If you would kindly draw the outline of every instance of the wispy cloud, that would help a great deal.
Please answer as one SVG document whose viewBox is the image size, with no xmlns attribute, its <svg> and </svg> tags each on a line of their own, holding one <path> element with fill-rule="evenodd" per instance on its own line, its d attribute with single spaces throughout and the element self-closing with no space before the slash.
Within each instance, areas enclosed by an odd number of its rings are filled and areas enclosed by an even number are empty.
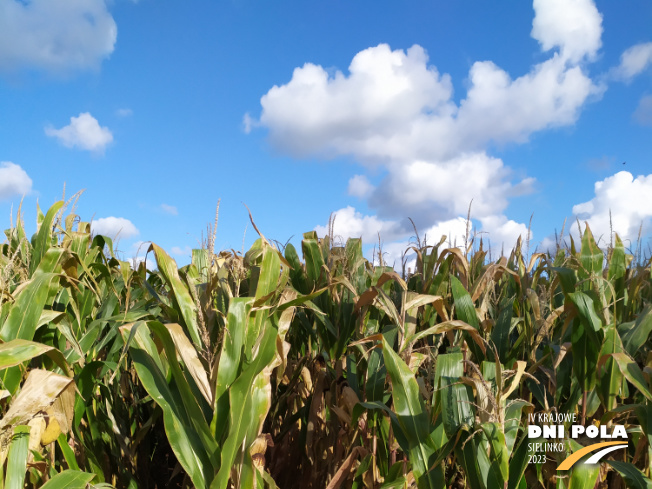
<svg viewBox="0 0 652 489">
<path fill-rule="evenodd" d="M 646 95 L 641 98 L 637 107 L 633 115 L 635 121 L 644 126 L 652 126 L 652 95 Z"/>
<path fill-rule="evenodd" d="M 629 83 L 633 78 L 640 74 L 652 65 L 652 42 L 635 44 L 623 52 L 620 59 L 620 64 L 612 70 L 611 74 L 615 78 Z"/>
<path fill-rule="evenodd" d="M 132 115 L 133 115 L 133 110 L 129 108 L 121 108 L 116 110 L 116 115 L 119 117 L 128 117 Z"/>
<path fill-rule="evenodd" d="M 166 213 L 170 215 L 174 215 L 174 216 L 178 215 L 178 211 L 177 207 L 163 203 L 160 206 L 161 210 Z"/>
</svg>

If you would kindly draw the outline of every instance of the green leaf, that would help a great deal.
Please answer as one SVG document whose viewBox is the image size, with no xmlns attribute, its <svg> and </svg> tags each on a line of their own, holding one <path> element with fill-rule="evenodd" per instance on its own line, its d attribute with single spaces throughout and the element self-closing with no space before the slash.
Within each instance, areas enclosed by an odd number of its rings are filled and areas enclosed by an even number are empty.
<svg viewBox="0 0 652 489">
<path fill-rule="evenodd" d="M 240 374 L 242 350 L 244 346 L 247 326 L 253 302 L 253 298 L 235 298 L 230 301 L 217 374 L 215 393 L 216 405 L 211 428 L 217 441 L 221 439 L 226 429 L 229 410 L 229 400 L 228 389 Z"/>
<path fill-rule="evenodd" d="M 613 460 L 607 460 L 606 462 L 620 474 L 625 480 L 628 487 L 636 489 L 652 489 L 652 481 L 647 477 L 634 465 L 630 463 Z"/>
<path fill-rule="evenodd" d="M 392 396 L 394 409 L 398 422 L 402 426 L 408 442 L 408 454 L 419 488 L 431 488 L 440 487 L 434 472 L 430 470 L 429 460 L 434 451 L 429 435 L 431 431 L 429 417 L 420 394 L 416 378 L 408 366 L 393 350 L 383 335 L 383 357 L 392 385 Z"/>
<path fill-rule="evenodd" d="M 474 327 L 475 329 L 479 329 L 479 323 L 476 311 L 470 294 L 456 277 L 452 276 L 451 279 L 451 286 L 455 304 L 456 313 L 458 318 Z"/>
<path fill-rule="evenodd" d="M 648 388 L 646 380 L 637 364 L 629 357 L 624 353 L 612 353 L 614 354 L 604 356 L 600 361 L 604 361 L 609 357 L 613 358 L 616 362 L 621 372 L 629 382 L 633 384 L 648 400 L 652 400 L 652 394 Z"/>
<path fill-rule="evenodd" d="M 490 458 L 491 465 L 489 472 L 489 480 L 494 480 L 497 484 L 493 487 L 500 488 L 504 488 L 509 477 L 509 454 L 506 445 L 504 435 L 500 426 L 498 423 L 483 423 L 481 427 L 488 441 L 491 449 Z"/>
<path fill-rule="evenodd" d="M 197 322 L 197 311 L 195 303 L 187 287 L 180 278 L 176 263 L 164 250 L 155 244 L 151 244 L 150 249 L 154 252 L 159 271 L 170 288 L 173 298 L 174 306 L 180 314 L 191 338 L 193 342 L 198 349 L 202 349 L 203 345 Z"/>
<path fill-rule="evenodd" d="M 435 378 L 439 379 L 438 384 L 441 401 L 442 416 L 446 435 L 451 439 L 461 427 L 472 427 L 474 423 L 474 414 L 471 408 L 471 397 L 467 386 L 461 383 L 461 378 L 463 375 L 463 355 L 459 353 L 440 354 L 437 358 Z"/>
<path fill-rule="evenodd" d="M 652 305 L 648 305 L 639 313 L 633 326 L 622 335 L 622 342 L 627 352 L 633 357 L 636 355 L 639 350 L 647 341 L 652 331 Z"/>
<path fill-rule="evenodd" d="M 5 489 L 22 489 L 24 484 L 28 454 L 29 436 L 30 430 L 29 426 L 18 426 L 14 428 L 12 441 L 9 449 L 7 465 L 7 471 L 5 479 Z"/>
<path fill-rule="evenodd" d="M 570 477 L 568 489 L 594 489 L 600 473 L 601 464 L 585 464 L 583 460 L 589 457 L 589 454 L 582 459 L 574 464 Z M 575 450 L 582 448 L 578 443 L 571 441 L 571 444 Z"/>
<path fill-rule="evenodd" d="M 40 343 L 19 339 L 15 339 L 5 343 L 0 344 L 0 370 L 9 367 L 22 364 L 23 362 L 44 354 L 48 355 L 64 372 L 68 372 L 68 366 L 61 352 L 53 347 Z"/>
<path fill-rule="evenodd" d="M 508 489 L 516 489 L 520 487 L 519 482 L 524 481 L 524 477 L 528 464 L 529 457 L 534 453 L 530 449 L 534 440 L 529 439 L 526 434 L 524 435 L 515 450 L 509 466 L 509 474 Z"/>
<path fill-rule="evenodd" d="M 500 306 L 500 311 L 496 323 L 491 332 L 491 340 L 495 345 L 498 352 L 499 358 L 494 360 L 505 362 L 507 359 L 507 355 L 510 349 L 509 336 L 511 330 L 511 326 L 513 314 L 514 297 L 508 299 L 506 298 L 501 301 Z"/>
<path fill-rule="evenodd" d="M 43 489 L 86 489 L 87 485 L 95 476 L 94 474 L 76 470 L 69 469 L 58 474 L 53 477 L 40 488 Z"/>
<path fill-rule="evenodd" d="M 598 392 L 602 402 L 606 410 L 611 410 L 615 408 L 617 404 L 617 397 L 620 392 L 623 376 L 614 359 L 608 356 L 598 371 L 599 379 Z M 622 353 L 624 350 L 616 328 L 611 324 L 606 330 L 604 343 L 600 352 L 600 358 L 615 353 Z"/>
<path fill-rule="evenodd" d="M 45 305 L 50 295 L 56 293 L 56 285 L 58 285 L 58 275 L 53 273 L 36 273 L 29 281 L 22 284 L 5 322 L 0 330 L 0 338 L 5 342 L 15 339 L 19 339 L 32 340 Z"/>
<path fill-rule="evenodd" d="M 377 349 L 373 349 L 370 354 L 366 371 L 367 375 L 367 380 L 365 384 L 365 394 L 367 401 L 371 402 L 378 401 L 382 401 L 385 393 L 385 383 L 387 374 L 382 353 Z"/>
<path fill-rule="evenodd" d="M 245 436 L 252 421 L 258 423 L 258 419 L 252 419 L 252 409 L 254 405 L 252 391 L 252 385 L 256 376 L 271 362 L 274 357 L 276 349 L 275 339 L 277 332 L 274 327 L 266 327 L 260 342 L 258 353 L 250 364 L 246 366 L 229 390 L 229 398 L 230 404 L 233 408 L 229 410 L 229 419 L 228 436 L 222 448 L 220 468 L 218 474 L 210 485 L 211 489 L 226 489 L 231 475 L 232 466 L 239 451 L 243 449 L 242 444 L 246 441 L 250 442 L 254 440 L 245 440 Z"/>
<path fill-rule="evenodd" d="M 205 452 L 201 439 L 193 428 L 178 392 L 173 391 L 168 384 L 166 377 L 161 369 L 162 361 L 159 357 L 156 346 L 149 336 L 147 328 L 137 326 L 144 323 L 138 323 L 133 326 L 120 328 L 124 339 L 128 344 L 129 335 L 134 336 L 129 348 L 133 363 L 141 383 L 148 393 L 163 411 L 165 429 L 169 443 L 179 462 L 191 479 L 196 488 L 206 488 L 204 470 L 211 471 L 210 455 Z"/>
<path fill-rule="evenodd" d="M 460 280 L 451 275 L 451 289 L 454 300 L 455 307 L 455 311 L 457 318 L 473 326 L 476 330 L 480 331 L 480 325 L 477 313 L 473 304 L 472 297 L 464 287 Z M 467 341 L 470 349 L 479 364 L 484 358 L 484 353 L 473 341 Z M 468 333 L 465 333 L 465 337 L 470 340 Z"/>
<path fill-rule="evenodd" d="M 42 259 L 51 245 L 52 239 L 52 228 L 54 219 L 57 214 L 64 205 L 64 201 L 58 201 L 48 211 L 43 220 L 40 224 L 39 229 L 33 244 L 33 251 L 30 263 L 30 275 L 32 275 L 40 264 Z"/>
<path fill-rule="evenodd" d="M 608 280 L 613 283 L 617 280 L 625 276 L 627 267 L 624 246 L 620 237 L 616 233 L 615 239 L 615 243 L 609 263 Z"/>
<path fill-rule="evenodd" d="M 309 281 L 308 286 L 313 290 L 323 284 L 319 281 L 322 271 L 322 266 L 324 265 L 323 256 L 316 237 L 310 236 L 306 236 L 306 239 L 302 240 L 302 249 L 305 262 L 307 276 Z"/>
<path fill-rule="evenodd" d="M 568 297 L 576 307 L 580 318 L 587 328 L 587 330 L 590 334 L 601 331 L 603 324 L 601 320 L 597 315 L 595 309 L 593 299 L 583 292 L 576 292 L 568 294 Z M 596 335 L 591 337 L 595 339 Z"/>
<path fill-rule="evenodd" d="M 65 458 L 66 462 L 70 468 L 76 470 L 80 470 L 73 450 L 68 443 L 67 435 L 65 433 L 61 433 L 57 439 L 57 443 Z"/>
<path fill-rule="evenodd" d="M 596 243 L 588 223 L 586 223 L 585 231 L 582 237 L 582 241 L 580 253 L 580 259 L 581 267 L 579 271 L 580 281 L 592 275 L 601 275 L 603 266 L 604 255 Z"/>
</svg>

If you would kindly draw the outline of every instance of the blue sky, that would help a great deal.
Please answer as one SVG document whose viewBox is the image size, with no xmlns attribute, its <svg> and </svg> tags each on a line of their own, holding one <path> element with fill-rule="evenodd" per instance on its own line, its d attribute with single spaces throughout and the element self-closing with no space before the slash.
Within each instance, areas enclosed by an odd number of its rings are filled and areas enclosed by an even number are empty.
<svg viewBox="0 0 652 489">
<path fill-rule="evenodd" d="M 388 260 L 395 260 L 413 235 L 409 216 L 432 243 L 445 233 L 454 242 L 464 234 L 464 220 L 470 201 L 474 227 L 497 248 L 511 246 L 519 234 L 524 237 L 532 214 L 532 245 L 547 244 L 566 218 L 588 220 L 597 235 L 609 241 L 609 209 L 614 229 L 625 239 L 634 240 L 641 224 L 650 230 L 652 207 L 652 3 L 641 1 L 538 0 L 534 2 L 301 2 L 105 0 L 0 0 L 0 213 L 6 228 L 22 197 L 26 221 L 33 224 L 37 199 L 43 208 L 60 199 L 65 181 L 67 195 L 85 188 L 76 210 L 100 232 L 121 233 L 120 248 L 127 259 L 136 255 L 139 241 L 155 241 L 181 262 L 187 262 L 189 249 L 197 246 L 221 198 L 216 247 L 240 249 L 255 239 L 243 202 L 248 205 L 261 232 L 283 243 L 315 228 L 323 234 L 331 212 L 336 212 L 335 233 L 339 237 L 359 236 L 372 245 L 380 232 Z"/>
</svg>

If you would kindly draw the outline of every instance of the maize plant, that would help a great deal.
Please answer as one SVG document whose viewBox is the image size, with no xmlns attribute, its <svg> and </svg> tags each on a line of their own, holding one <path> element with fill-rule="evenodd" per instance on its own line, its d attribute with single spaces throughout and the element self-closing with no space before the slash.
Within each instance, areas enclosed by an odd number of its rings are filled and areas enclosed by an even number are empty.
<svg viewBox="0 0 652 489">
<path fill-rule="evenodd" d="M 524 254 L 520 242 L 508 255 L 492 260 L 480 241 L 446 249 L 444 238 L 433 246 L 419 240 L 406 251 L 416 256 L 416 268 L 406 273 L 365 259 L 359 238 L 336 244 L 332 236 L 304 233 L 299 252 L 292 244 L 276 245 L 262 234 L 246 253 L 214 250 L 211 242 L 192 252 L 192 263 L 181 267 L 155 243 L 148 250 L 157 266 L 122 261 L 111 239 L 97 234 L 63 200 L 37 216 L 36 233 L 28 239 L 20 208 L 0 252 L 0 487 L 233 488 L 382 489 L 397 488 L 548 489 L 652 487 L 652 299 L 650 262 L 630 254 L 618 235 L 607 249 L 600 249 L 587 225 L 579 237 L 549 253 Z M 585 463 L 596 440 L 587 435 L 567 436 L 577 426 L 588 432 L 610 432 L 621 426 L 625 433 L 623 443 L 594 464 Z M 535 434 L 539 419 L 561 419 L 557 427 L 567 435 L 551 440 Z"/>
</svg>

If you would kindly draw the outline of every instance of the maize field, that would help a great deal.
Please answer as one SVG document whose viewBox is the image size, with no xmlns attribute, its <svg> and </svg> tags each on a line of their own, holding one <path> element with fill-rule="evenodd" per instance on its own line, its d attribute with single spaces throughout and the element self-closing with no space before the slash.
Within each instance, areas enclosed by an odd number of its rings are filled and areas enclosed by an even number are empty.
<svg viewBox="0 0 652 489">
<path fill-rule="evenodd" d="M 630 253 L 616 235 L 611 245 L 600 249 L 587 224 L 580 238 L 550 253 L 524 254 L 520 247 L 492 262 L 480 241 L 463 248 L 417 242 L 409 252 L 416 254 L 416 269 L 403 274 L 365 259 L 359 238 L 337 246 L 333 237 L 304 233 L 300 251 L 291 244 L 281 246 L 261 236 L 246 253 L 213 250 L 211 246 L 193 250 L 191 264 L 181 267 L 156 243 L 147 251 L 157 267 L 120 261 L 110 238 L 91 234 L 91 226 L 58 201 L 45 213 L 38 210 L 36 234 L 27 237 L 20 209 L 0 249 L 0 489 L 57 488 L 339 489 L 460 488 L 483 489 L 538 489 L 652 488 L 652 297 L 650 262 Z M 594 464 L 577 462 L 569 470 L 558 470 L 560 463 L 583 447 L 605 439 L 569 435 L 572 423 L 604 434 L 621 425 L 626 430 L 625 445 Z M 540 419 L 555 420 L 568 436 L 545 439 L 531 436 Z"/>
</svg>

